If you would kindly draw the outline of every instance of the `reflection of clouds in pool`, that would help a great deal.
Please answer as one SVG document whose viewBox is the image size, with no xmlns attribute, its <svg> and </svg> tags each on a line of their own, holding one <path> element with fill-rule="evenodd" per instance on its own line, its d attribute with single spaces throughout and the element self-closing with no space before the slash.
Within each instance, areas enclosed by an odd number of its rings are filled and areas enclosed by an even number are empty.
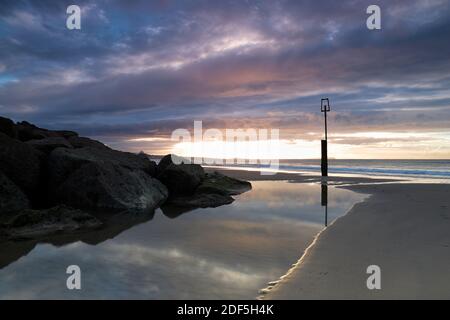
<svg viewBox="0 0 450 320">
<path fill-rule="evenodd" d="M 323 224 L 323 208 L 321 208 L 321 188 L 320 184 L 314 183 L 291 183 L 284 181 L 256 181 L 252 182 L 253 190 L 240 196 L 238 201 L 232 204 L 235 208 L 234 215 L 248 211 L 250 215 L 257 215 L 258 219 L 279 220 L 283 219 L 290 220 L 292 224 L 298 221 L 305 223 Z M 365 196 L 348 190 L 329 187 L 328 197 L 329 218 L 329 222 L 346 213 L 354 203 L 364 200 Z"/>
<path fill-rule="evenodd" d="M 211 260 L 175 249 L 154 248 L 131 244 L 122 244 L 108 243 L 99 250 L 86 245 L 77 246 L 77 248 L 65 247 L 61 251 L 49 246 L 43 245 L 25 261 L 19 261 L 15 266 L 15 272 L 3 272 L 0 293 L 0 298 L 20 299 L 49 298 L 157 298 L 189 298 L 193 293 L 197 297 L 210 298 L 224 296 L 232 297 L 234 291 L 256 287 L 264 282 L 267 276 L 265 272 L 258 273 L 250 267 L 245 265 L 239 266 Z M 82 270 L 82 291 L 68 291 L 65 287 L 65 268 L 72 263 L 78 264 Z M 58 250 L 58 262 L 54 264 L 54 255 Z M 180 290 L 177 288 L 195 288 L 194 293 L 190 290 Z"/>
<path fill-rule="evenodd" d="M 192 298 L 254 298 L 260 288 L 264 287 L 266 283 L 283 275 L 292 263 L 296 262 L 315 235 L 322 227 L 323 209 L 320 205 L 320 185 L 272 182 L 255 182 L 253 191 L 240 196 L 232 205 L 211 209 L 198 209 L 182 215 L 176 219 L 167 219 L 159 209 L 151 221 L 135 226 L 95 246 L 77 242 L 61 247 L 44 244 L 39 245 L 27 255 L 0 270 L 0 298 L 161 298 Z M 364 197 L 345 190 L 330 188 L 330 211 L 340 216 L 354 203 Z M 65 268 L 73 263 L 82 268 L 82 291 L 68 291 L 65 286 L 66 277 Z"/>
<path fill-rule="evenodd" d="M 62 298 L 66 299 L 75 298 L 124 298 L 132 296 L 135 288 L 139 288 L 139 293 L 146 297 L 159 290 L 156 286 L 136 286 L 137 282 L 127 282 L 127 273 L 131 271 L 123 269 L 122 261 L 106 256 L 104 250 L 78 242 L 58 249 L 50 245 L 39 245 L 31 254 L 15 263 L 12 271 L 8 266 L 2 273 L 2 282 L 0 288 L 0 299 L 29 299 Z M 66 287 L 67 274 L 65 273 L 67 266 L 74 264 L 81 266 L 82 276 L 82 290 L 69 291 Z M 120 279 L 119 284 L 113 280 Z"/>
<path fill-rule="evenodd" d="M 238 203 L 238 205 L 248 205 L 255 202 L 263 205 L 278 206 L 287 206 L 291 207 L 306 206 L 313 206 L 320 203 L 320 196 L 321 188 L 320 184 L 314 183 L 293 183 L 282 181 L 256 181 L 252 182 L 253 190 L 257 189 L 258 192 L 248 192 L 239 196 L 239 199 L 249 200 L 244 203 Z M 343 189 L 330 187 L 330 194 L 329 205 L 332 206 L 342 203 L 352 203 L 355 201 L 359 201 L 365 196 Z"/>
<path fill-rule="evenodd" d="M 117 259 L 133 266 L 133 268 L 155 269 L 155 265 L 160 266 L 160 282 L 164 283 L 164 286 L 172 286 L 191 287 L 195 284 L 197 291 L 205 297 L 214 296 L 215 287 L 219 286 L 221 291 L 228 287 L 235 289 L 240 287 L 244 288 L 256 286 L 265 277 L 265 273 L 257 273 L 255 270 L 243 265 L 237 269 L 235 265 L 221 262 L 183 252 L 177 249 L 160 249 L 131 245 L 123 245 L 111 244 L 106 249 L 104 254 Z M 146 280 L 151 282 L 154 275 L 149 276 Z M 163 292 L 166 297 L 171 294 L 168 292 Z M 214 283 L 214 287 L 210 286 Z"/>
</svg>

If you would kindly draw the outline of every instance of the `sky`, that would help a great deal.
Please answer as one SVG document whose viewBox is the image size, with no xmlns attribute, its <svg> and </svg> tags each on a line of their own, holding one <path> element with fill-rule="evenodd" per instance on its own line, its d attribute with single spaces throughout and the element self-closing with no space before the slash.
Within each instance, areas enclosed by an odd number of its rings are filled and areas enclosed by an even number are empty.
<svg viewBox="0 0 450 320">
<path fill-rule="evenodd" d="M 19 1 L 1 0 L 0 5 L 0 115 L 53 129 L 69 129 L 102 141 L 115 148 L 135 152 L 142 150 L 150 154 L 164 154 L 175 150 L 182 153 L 192 150 L 172 139 L 173 130 L 184 129 L 193 132 L 194 121 L 202 121 L 203 130 L 214 128 L 224 133 L 229 129 L 279 130 L 279 146 L 276 156 L 280 158 L 320 158 L 320 140 L 323 136 L 323 115 L 320 111 L 320 98 L 329 97 L 332 111 L 328 114 L 330 157 L 337 158 L 450 159 L 450 0 L 327 1 L 311 0 L 169 1 L 115 1 L 111 0 L 89 1 Z M 71 3 L 81 7 L 81 30 L 66 29 L 66 9 Z M 368 30 L 366 8 L 375 3 L 381 8 L 381 30 Z M 202 156 L 219 156 L 225 144 L 216 136 L 214 141 L 199 148 Z"/>
</svg>

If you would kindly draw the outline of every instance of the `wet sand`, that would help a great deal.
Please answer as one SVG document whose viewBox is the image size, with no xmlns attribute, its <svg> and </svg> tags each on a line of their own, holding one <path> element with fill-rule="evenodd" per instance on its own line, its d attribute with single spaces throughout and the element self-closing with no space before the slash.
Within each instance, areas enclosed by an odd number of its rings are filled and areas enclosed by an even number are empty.
<svg viewBox="0 0 450 320">
<path fill-rule="evenodd" d="M 344 216 L 322 231 L 294 267 L 274 285 L 264 290 L 261 299 L 450 299 L 450 184 L 415 184 L 411 183 L 369 184 L 375 180 L 360 178 L 335 178 L 330 179 L 329 183 L 350 183 L 343 188 L 372 195 L 363 202 L 357 204 Z M 369 265 L 378 265 L 381 269 L 381 290 L 368 290 L 366 283 L 369 276 L 366 271 Z M 268 180 L 293 180 L 298 182 L 321 181 L 307 176 L 281 174 L 277 176 L 267 176 Z M 227 174 L 246 179 L 266 179 L 258 177 L 259 173 L 227 171 Z"/>
</svg>

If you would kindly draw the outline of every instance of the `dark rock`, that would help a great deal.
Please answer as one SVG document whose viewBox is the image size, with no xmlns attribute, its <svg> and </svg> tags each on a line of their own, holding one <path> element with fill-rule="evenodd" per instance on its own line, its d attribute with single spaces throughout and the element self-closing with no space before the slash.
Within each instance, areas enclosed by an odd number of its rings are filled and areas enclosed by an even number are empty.
<svg viewBox="0 0 450 320">
<path fill-rule="evenodd" d="M 159 174 L 163 172 L 169 165 L 174 164 L 189 164 L 192 162 L 188 159 L 173 154 L 169 154 L 161 158 L 157 166 L 157 174 Z"/>
<path fill-rule="evenodd" d="M 52 151 L 57 148 L 73 148 L 72 146 L 65 138 L 61 137 L 48 137 L 50 138 L 46 138 L 37 140 L 30 140 L 26 142 L 26 143 L 30 145 L 36 149 L 45 153 L 48 154 Z"/>
<path fill-rule="evenodd" d="M 98 141 L 90 139 L 90 138 L 74 136 L 69 138 L 68 139 L 68 140 L 73 147 L 76 148 L 90 147 L 94 148 L 105 149 L 111 149 L 99 141 Z"/>
<path fill-rule="evenodd" d="M 1 117 L 0 118 L 0 132 L 5 134 L 10 137 L 16 139 L 17 137 L 17 130 L 15 125 L 13 121 L 7 118 Z"/>
<path fill-rule="evenodd" d="M 63 138 L 68 139 L 78 137 L 78 133 L 73 131 L 63 130 L 57 130 L 52 132 L 56 133 L 59 136 Z"/>
<path fill-rule="evenodd" d="M 119 211 L 125 213 L 135 212 L 148 219 L 147 215 L 165 202 L 170 194 L 170 203 L 163 209 L 165 213 L 173 216 L 196 208 L 215 207 L 233 202 L 232 196 L 251 189 L 250 183 L 227 177 L 218 173 L 206 174 L 200 165 L 192 164 L 186 159 L 170 155 L 163 157 L 158 166 L 144 153 L 136 154 L 118 151 L 111 149 L 100 142 L 88 138 L 78 137 L 77 133 L 70 131 L 54 131 L 40 128 L 27 122 L 22 122 L 16 125 L 11 121 L 0 117 L 0 200 L 0 213 L 7 213 L 0 216 L 0 238 L 15 239 L 27 238 L 34 239 L 56 234 L 53 238 L 63 243 L 69 238 L 62 234 L 100 227 L 101 223 L 98 219 L 82 211 L 73 209 L 64 205 L 95 210 L 96 216 L 104 209 L 109 217 Z M 47 208 L 51 205 L 58 205 L 50 209 L 34 210 L 30 209 L 30 203 L 37 208 Z M 111 230 L 116 229 L 112 222 Z M 169 208 L 176 208 L 170 212 Z"/>
<path fill-rule="evenodd" d="M 49 134 L 48 130 L 44 129 L 42 129 L 36 126 L 25 121 L 19 123 L 18 122 L 16 126 L 18 133 L 18 138 L 22 141 L 26 141 L 36 139 L 43 139 L 47 137 L 51 136 L 51 134 Z M 57 136 L 56 134 L 52 136 Z"/>
<path fill-rule="evenodd" d="M 84 165 L 70 174 L 68 178 L 58 187 L 54 191 L 52 194 L 53 199 L 58 203 L 63 203 L 77 207 L 92 208 L 106 208 L 132 210 L 154 210 L 167 199 L 168 193 L 167 188 L 157 180 L 152 178 L 142 170 L 132 170 L 110 162 L 99 163 L 93 162 Z"/>
<path fill-rule="evenodd" d="M 193 164 L 187 159 L 171 155 L 164 156 L 157 166 L 145 153 L 135 154 L 113 150 L 99 142 L 88 138 L 78 137 L 77 133 L 70 131 L 54 131 L 41 128 L 27 122 L 22 122 L 15 125 L 18 136 L 24 143 L 0 132 L 0 168 L 4 175 L 0 179 L 2 183 L 0 208 L 10 211 L 21 210 L 29 208 L 29 198 L 34 206 L 47 207 L 52 204 L 65 204 L 82 208 L 152 211 L 166 201 L 170 194 L 172 205 L 186 208 L 205 207 L 213 207 L 230 203 L 234 200 L 231 196 L 251 189 L 250 183 L 233 179 L 217 173 L 206 174 L 200 165 Z M 10 127 L 8 133 L 14 136 L 14 123 L 6 119 L 2 128 Z M 41 169 L 42 160 L 46 161 Z"/>
<path fill-rule="evenodd" d="M 7 223 L 0 226 L 3 236 L 7 235 L 8 240 L 34 238 L 46 236 L 62 232 L 76 232 L 98 228 L 102 226 L 102 222 L 93 216 L 82 211 L 65 206 L 57 206 L 52 208 L 44 210 L 34 210 L 28 209 L 15 216 Z"/>
<path fill-rule="evenodd" d="M 199 186 L 205 177 L 205 173 L 202 167 L 196 164 L 175 164 L 172 160 L 172 155 L 168 155 L 163 157 L 157 167 L 157 178 L 167 186 L 170 196 L 189 195 L 193 194 L 198 186 Z"/>
<path fill-rule="evenodd" d="M 235 199 L 231 195 L 237 195 L 252 189 L 250 182 L 238 180 L 224 175 L 217 172 L 212 173 L 207 173 L 203 181 L 197 188 L 194 194 L 187 196 L 179 196 L 171 197 L 167 204 L 163 205 L 161 209 L 166 216 L 173 218 L 185 212 L 198 208 L 216 207 L 232 203 Z"/>
<path fill-rule="evenodd" d="M 3 173 L 26 193 L 30 193 L 34 191 L 38 185 L 40 172 L 40 163 L 43 156 L 38 150 L 27 144 L 11 138 L 0 132 L 0 167 Z"/>
<path fill-rule="evenodd" d="M 27 198 L 19 188 L 9 179 L 0 171 L 0 214 L 12 212 L 16 212 L 21 210 L 29 208 L 29 202 Z"/>
<path fill-rule="evenodd" d="M 214 172 L 212 173 L 207 173 L 205 178 L 201 185 L 197 188 L 196 193 L 205 194 L 210 194 L 233 195 L 237 195 L 245 192 L 251 190 L 252 187 L 250 182 L 244 181 L 229 177 L 218 172 Z"/>
<path fill-rule="evenodd" d="M 85 164 L 94 163 L 100 166 L 105 163 L 110 163 L 125 168 L 135 170 L 142 170 L 150 175 L 154 172 L 154 162 L 132 153 L 122 152 L 109 149 L 101 149 L 89 147 L 84 147 L 86 148 L 74 149 L 58 148 L 51 152 L 48 159 L 49 180 L 51 185 L 55 187 L 59 185 L 69 177 L 69 175 Z"/>
<path fill-rule="evenodd" d="M 157 166 L 156 162 L 152 161 L 148 155 L 141 151 L 141 152 L 136 155 L 141 158 L 147 163 L 145 170 L 145 172 L 146 172 L 153 177 L 155 177 L 157 174 Z"/>
<path fill-rule="evenodd" d="M 169 165 L 173 164 L 172 157 L 173 155 L 171 154 L 169 154 L 161 158 L 157 166 L 157 173 L 158 175 L 162 173 Z"/>
<path fill-rule="evenodd" d="M 76 132 L 71 131 L 57 130 L 49 130 L 38 127 L 25 121 L 17 123 L 16 127 L 18 132 L 18 138 L 22 141 L 37 140 L 46 138 L 57 137 L 68 138 L 78 136 Z"/>
</svg>

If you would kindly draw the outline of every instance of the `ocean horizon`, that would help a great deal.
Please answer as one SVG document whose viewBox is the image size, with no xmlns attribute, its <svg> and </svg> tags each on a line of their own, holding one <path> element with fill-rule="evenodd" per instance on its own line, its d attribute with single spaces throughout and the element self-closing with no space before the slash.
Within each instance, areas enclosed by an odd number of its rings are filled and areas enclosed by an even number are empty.
<svg viewBox="0 0 450 320">
<path fill-rule="evenodd" d="M 393 176 L 423 178 L 450 178 L 450 160 L 439 160 L 397 159 L 395 160 L 387 159 L 329 159 L 329 174 L 349 174 L 375 176 Z M 279 161 L 278 171 L 308 173 L 315 173 L 320 174 L 320 159 L 283 159 Z M 211 166 L 237 168 L 260 169 L 268 169 L 269 165 L 253 164 L 248 160 L 242 164 L 237 161 L 233 164 L 216 165 L 217 163 Z"/>
</svg>

